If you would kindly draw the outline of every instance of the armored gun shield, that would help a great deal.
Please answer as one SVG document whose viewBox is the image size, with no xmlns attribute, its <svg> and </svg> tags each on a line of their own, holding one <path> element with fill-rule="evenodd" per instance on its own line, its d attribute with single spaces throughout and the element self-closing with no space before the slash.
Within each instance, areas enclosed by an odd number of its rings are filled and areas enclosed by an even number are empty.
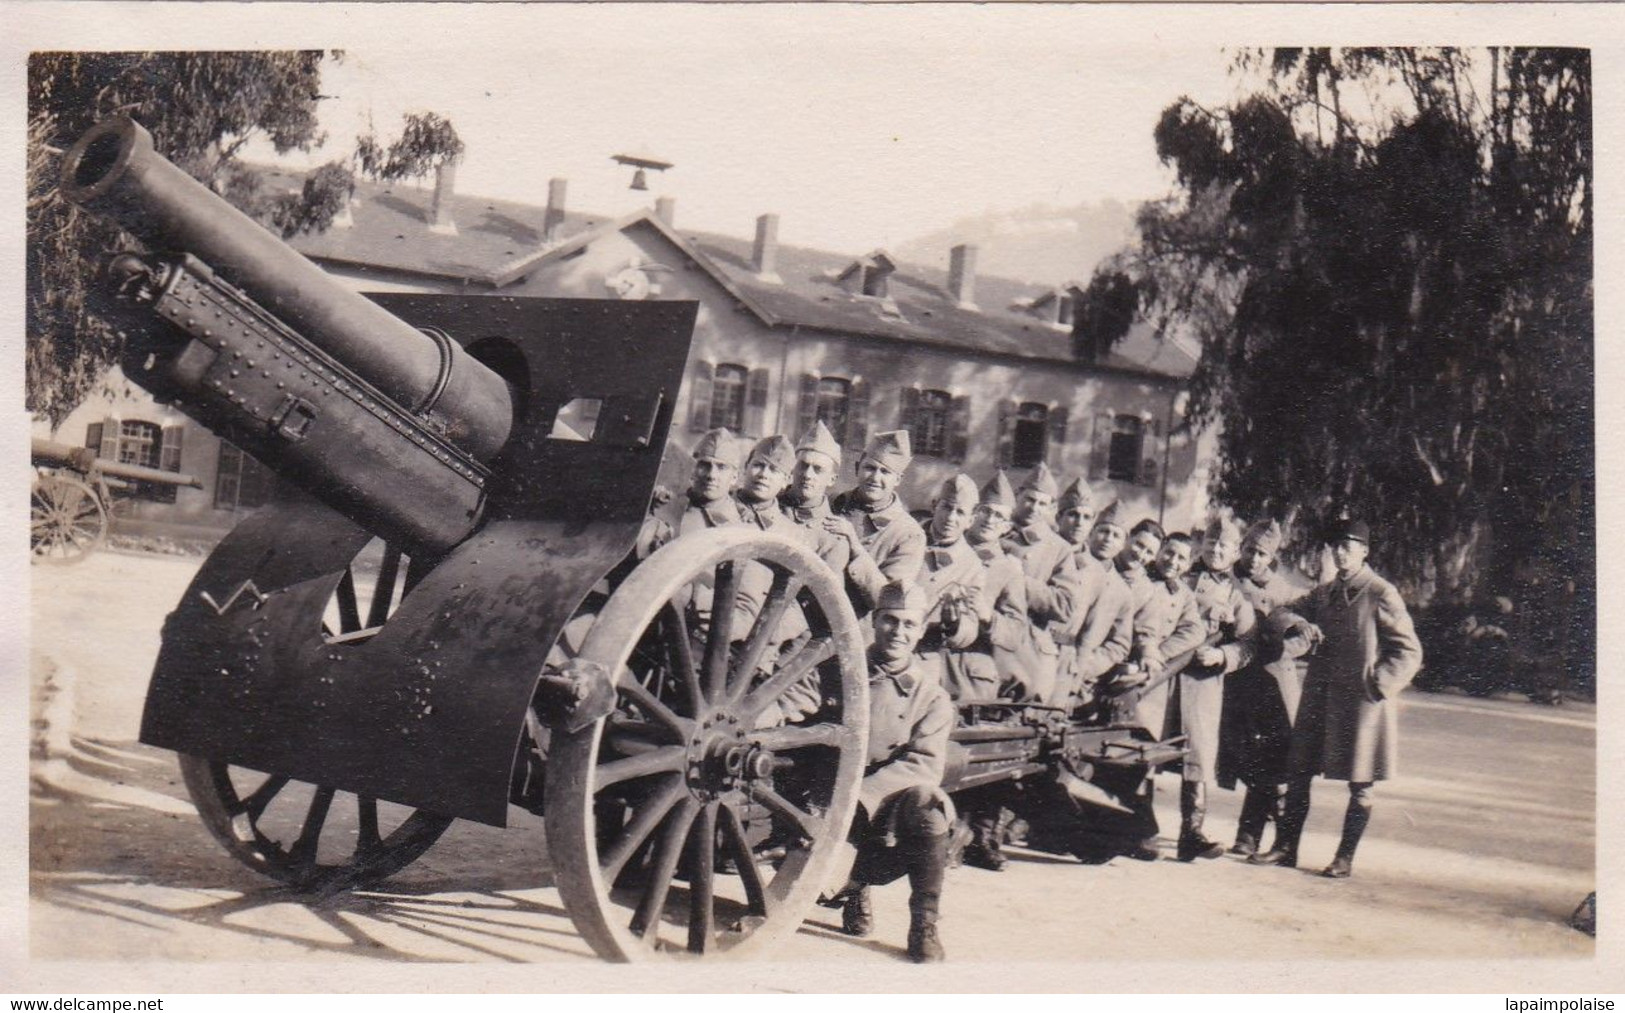
<svg viewBox="0 0 1625 1013">
<path fill-rule="evenodd" d="M 352 563 L 374 537 L 339 511 L 302 494 L 273 503 L 239 525 L 205 564 L 168 622 L 142 723 L 142 742 L 451 815 L 502 826 L 516 746 L 548 652 L 583 598 L 632 548 L 655 481 L 688 348 L 693 304 L 390 295 L 377 300 L 400 318 L 444 334 L 483 339 L 484 353 L 508 373 L 522 409 L 515 436 L 492 465 L 481 530 L 443 554 L 384 555 L 368 607 Z M 365 475 L 392 466 L 358 448 L 326 465 L 331 473 Z"/>
</svg>

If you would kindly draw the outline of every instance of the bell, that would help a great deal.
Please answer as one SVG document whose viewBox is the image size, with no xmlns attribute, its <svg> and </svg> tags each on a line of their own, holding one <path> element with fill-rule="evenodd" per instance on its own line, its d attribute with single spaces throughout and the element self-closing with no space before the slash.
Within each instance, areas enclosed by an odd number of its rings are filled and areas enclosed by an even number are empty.
<svg viewBox="0 0 1625 1013">
<path fill-rule="evenodd" d="M 649 189 L 646 178 L 646 171 L 640 167 L 635 173 L 629 188 L 636 191 L 646 191 Z"/>
</svg>

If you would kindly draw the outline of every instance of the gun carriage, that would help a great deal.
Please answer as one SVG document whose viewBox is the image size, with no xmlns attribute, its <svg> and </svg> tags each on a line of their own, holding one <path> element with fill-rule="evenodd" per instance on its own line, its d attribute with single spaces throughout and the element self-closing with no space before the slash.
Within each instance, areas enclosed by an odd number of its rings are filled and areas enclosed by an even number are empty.
<svg viewBox="0 0 1625 1013">
<path fill-rule="evenodd" d="M 365 297 L 351 292 L 156 153 L 147 131 L 126 118 L 95 125 L 65 156 L 60 189 L 67 198 L 113 218 L 145 248 L 113 257 L 106 272 L 126 311 L 126 375 L 277 471 L 291 491 L 241 522 L 210 555 L 167 621 L 141 724 L 141 741 L 178 752 L 186 786 L 211 833 L 241 862 L 281 882 L 324 891 L 373 882 L 412 863 L 458 818 L 505 826 L 511 803 L 542 814 L 556 884 L 578 929 L 605 958 L 755 952 L 801 922 L 845 836 L 863 771 L 868 710 L 862 638 L 840 581 L 804 546 L 749 527 L 690 535 L 625 568 L 654 486 L 695 322 L 695 304 L 396 294 Z M 816 678 L 824 707 L 799 724 L 756 731 L 757 719 L 790 685 Z"/>
<path fill-rule="evenodd" d="M 125 375 L 279 473 L 284 493 L 240 523 L 210 555 L 166 622 L 141 724 L 140 741 L 176 751 L 188 791 L 209 830 L 234 858 L 277 881 L 320 892 L 370 884 L 416 861 L 457 818 L 504 827 L 511 804 L 542 815 L 555 883 L 579 932 L 605 958 L 755 953 L 798 925 L 832 873 L 851 821 L 867 755 L 868 700 L 863 637 L 841 581 L 803 544 L 747 525 L 688 534 L 639 561 L 631 557 L 663 454 L 695 320 L 696 304 L 352 292 L 159 155 L 144 128 L 124 117 L 95 125 L 64 156 L 63 196 L 115 220 L 144 247 L 112 257 L 105 271 L 123 312 Z M 957 735 L 954 785 L 1034 778 L 1107 805 L 1135 790 L 1159 756 L 1130 728 L 973 722 Z M 780 696 L 815 679 L 822 709 L 788 726 L 762 720 Z"/>
<path fill-rule="evenodd" d="M 193 476 L 144 466 L 97 458 L 96 451 L 35 437 L 31 441 L 31 462 L 37 470 L 31 493 L 30 540 L 33 560 L 57 564 L 80 562 L 104 543 L 114 510 L 114 493 L 140 484 L 200 488 L 202 484 Z"/>
</svg>

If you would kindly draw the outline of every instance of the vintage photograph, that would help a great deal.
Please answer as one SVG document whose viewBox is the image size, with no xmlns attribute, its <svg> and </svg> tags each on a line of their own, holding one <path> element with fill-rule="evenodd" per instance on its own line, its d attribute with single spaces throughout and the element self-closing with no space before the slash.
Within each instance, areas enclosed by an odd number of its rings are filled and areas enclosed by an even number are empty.
<svg viewBox="0 0 1625 1013">
<path fill-rule="evenodd" d="M 28 46 L 20 378 L 29 438 L 25 956 L 39 962 L 341 965 L 376 976 L 447 965 L 568 965 L 580 981 L 614 963 L 835 963 L 908 990 L 1033 988 L 961 965 L 1088 964 L 1066 990 L 1165 990 L 1136 961 L 1219 962 L 1197 991 L 1304 990 L 1282 967 L 1327 968 L 1341 991 L 1394 991 L 1365 961 L 1539 961 L 1595 970 L 1599 844 L 1593 50 L 1508 30 L 1334 45 L 1341 34 L 1134 31 L 1114 12 L 1077 6 L 407 8 L 395 23 L 377 6 L 292 43 L 113 40 Z M 773 987 L 826 992 L 855 984 L 792 973 Z M 1477 991 L 1459 966 L 1440 987 Z"/>
</svg>

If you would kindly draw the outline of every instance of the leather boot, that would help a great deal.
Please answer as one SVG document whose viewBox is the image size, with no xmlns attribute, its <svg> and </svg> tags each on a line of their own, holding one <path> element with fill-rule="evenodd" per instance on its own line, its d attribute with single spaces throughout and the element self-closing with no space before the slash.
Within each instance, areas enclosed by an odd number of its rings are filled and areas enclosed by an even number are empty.
<svg viewBox="0 0 1625 1013">
<path fill-rule="evenodd" d="M 1340 843 L 1332 862 L 1321 874 L 1328 878 L 1338 879 L 1349 878 L 1352 873 L 1352 861 L 1361 838 L 1370 819 L 1371 809 L 1369 805 L 1363 805 L 1358 801 L 1351 798 L 1347 809 Z"/>
<path fill-rule="evenodd" d="M 1310 780 L 1302 779 L 1290 783 L 1278 820 L 1276 836 L 1273 845 L 1269 851 L 1256 854 L 1248 859 L 1249 864 L 1295 868 L 1297 864 L 1299 843 L 1310 805 Z"/>
<path fill-rule="evenodd" d="M 972 813 L 970 821 L 973 840 L 963 850 L 962 861 L 967 866 L 997 872 L 1005 870 L 1008 860 L 1000 850 L 999 831 L 1000 814 L 997 808 Z"/>
<path fill-rule="evenodd" d="M 1210 859 L 1219 857 L 1223 852 L 1223 846 L 1205 837 L 1202 832 L 1205 816 L 1205 783 L 1188 781 L 1181 784 L 1181 829 L 1177 847 L 1177 859 L 1182 862 L 1190 862 L 1199 858 Z"/>
<path fill-rule="evenodd" d="M 911 895 L 909 903 L 911 916 L 907 942 L 907 955 L 910 960 L 917 963 L 938 962 L 945 960 L 945 952 L 937 932 L 940 900 L 945 875 L 947 855 L 947 835 L 923 838 L 921 849 L 909 872 Z"/>
<path fill-rule="evenodd" d="M 1248 858 L 1257 853 L 1260 847 L 1265 826 L 1273 801 L 1273 789 L 1249 786 L 1246 791 L 1239 820 L 1236 840 L 1229 853 Z"/>
<path fill-rule="evenodd" d="M 848 893 L 842 912 L 842 933 L 857 937 L 866 937 L 873 932 L 874 925 L 872 905 L 869 887 L 863 884 Z"/>
</svg>

